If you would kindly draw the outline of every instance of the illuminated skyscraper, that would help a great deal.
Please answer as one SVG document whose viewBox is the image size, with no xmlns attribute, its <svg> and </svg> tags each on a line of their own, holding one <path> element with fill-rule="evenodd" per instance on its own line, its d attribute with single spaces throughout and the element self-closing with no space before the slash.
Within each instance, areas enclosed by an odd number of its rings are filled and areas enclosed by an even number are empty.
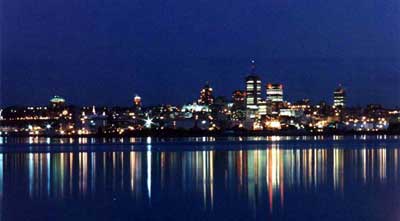
<svg viewBox="0 0 400 221">
<path fill-rule="evenodd" d="M 268 100 L 272 102 L 283 102 L 283 85 L 281 84 L 272 84 L 270 83 L 266 85 L 266 89 L 267 99 Z"/>
<path fill-rule="evenodd" d="M 346 93 L 344 89 L 340 84 L 339 86 L 334 92 L 334 97 L 333 108 L 343 108 L 345 107 L 346 99 Z"/>
<path fill-rule="evenodd" d="M 213 89 L 209 86 L 208 81 L 205 86 L 201 89 L 200 93 L 200 97 L 198 101 L 199 104 L 206 105 L 210 105 L 214 103 L 213 93 Z"/>
<path fill-rule="evenodd" d="M 253 59 L 252 64 L 252 69 L 250 75 L 246 77 L 246 108 L 249 109 L 258 109 L 258 104 L 261 100 L 261 80 L 255 73 L 255 63 Z"/>
</svg>

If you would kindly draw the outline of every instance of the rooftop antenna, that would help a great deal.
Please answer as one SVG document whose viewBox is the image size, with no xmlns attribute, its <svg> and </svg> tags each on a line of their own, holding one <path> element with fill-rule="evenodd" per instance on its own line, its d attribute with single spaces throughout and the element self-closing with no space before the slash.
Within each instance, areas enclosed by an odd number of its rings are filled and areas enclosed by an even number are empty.
<svg viewBox="0 0 400 221">
<path fill-rule="evenodd" d="M 251 61 L 251 73 L 255 74 L 253 73 L 255 73 L 256 65 L 255 61 L 253 58 Z"/>
</svg>

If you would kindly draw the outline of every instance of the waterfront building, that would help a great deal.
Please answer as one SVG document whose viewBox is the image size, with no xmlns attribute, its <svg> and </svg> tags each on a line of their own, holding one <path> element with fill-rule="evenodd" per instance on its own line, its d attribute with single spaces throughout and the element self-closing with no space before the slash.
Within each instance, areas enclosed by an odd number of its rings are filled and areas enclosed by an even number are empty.
<svg viewBox="0 0 400 221">
<path fill-rule="evenodd" d="M 279 114 L 279 110 L 285 106 L 283 100 L 283 84 L 269 83 L 266 85 L 266 89 L 267 101 L 268 105 L 271 110 L 270 113 L 270 115 L 276 116 Z"/>
<path fill-rule="evenodd" d="M 261 81 L 259 77 L 255 75 L 250 75 L 246 77 L 246 107 L 249 109 L 257 109 L 258 105 L 258 104 L 261 100 Z"/>
<path fill-rule="evenodd" d="M 266 100 L 261 100 L 260 102 L 259 100 L 258 108 L 259 106 L 258 112 L 260 116 L 264 116 L 267 115 L 268 111 L 268 108 Z"/>
<path fill-rule="evenodd" d="M 259 104 L 261 100 L 261 81 L 260 77 L 256 75 L 255 70 L 255 63 L 256 62 L 252 61 L 251 73 L 247 76 L 245 80 L 246 82 L 246 105 L 247 113 L 246 115 L 251 118 L 255 117 L 259 108 Z"/>
<path fill-rule="evenodd" d="M 339 87 L 334 91 L 333 96 L 334 94 L 333 104 L 333 108 L 337 109 L 338 108 L 344 108 L 346 104 L 346 93 L 344 89 L 340 84 Z"/>
<path fill-rule="evenodd" d="M 298 118 L 302 116 L 303 115 L 303 111 L 301 110 L 294 109 L 290 108 L 282 108 L 281 110 L 280 108 L 279 116 L 282 117 L 289 117 Z"/>
<path fill-rule="evenodd" d="M 281 84 L 274 84 L 270 83 L 266 85 L 266 90 L 267 100 L 269 100 L 273 102 L 283 102 L 283 85 Z"/>
<path fill-rule="evenodd" d="M 206 105 L 200 105 L 196 103 L 192 103 L 194 104 L 186 104 L 182 106 L 181 111 L 182 112 L 193 112 L 191 113 L 198 112 L 211 112 L 211 109 Z"/>
<path fill-rule="evenodd" d="M 240 121 L 245 119 L 246 113 L 246 102 L 245 104 L 246 95 L 245 91 L 239 90 L 235 90 L 232 95 L 232 101 L 233 99 L 232 106 L 230 109 L 232 113 L 231 118 L 232 120 L 236 121 Z"/>
<path fill-rule="evenodd" d="M 202 88 L 200 92 L 200 96 L 198 100 L 198 104 L 203 105 L 212 105 L 214 103 L 213 90 L 207 82 L 206 85 Z"/>
</svg>

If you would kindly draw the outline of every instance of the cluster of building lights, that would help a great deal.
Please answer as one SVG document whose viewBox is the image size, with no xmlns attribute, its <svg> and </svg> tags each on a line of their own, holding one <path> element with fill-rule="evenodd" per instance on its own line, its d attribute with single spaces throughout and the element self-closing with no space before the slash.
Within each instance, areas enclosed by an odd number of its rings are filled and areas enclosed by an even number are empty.
<svg viewBox="0 0 400 221">
<path fill-rule="evenodd" d="M 133 99 L 133 105 L 129 107 L 80 107 L 68 106 L 64 98 L 56 96 L 51 99 L 49 106 L 8 107 L 0 110 L 0 130 L 1 134 L 14 133 L 20 133 L 34 135 L 62 135 L 123 134 L 147 130 L 203 130 L 214 131 L 237 130 L 269 130 L 273 131 L 288 130 L 299 130 L 313 132 L 333 131 L 337 130 L 346 131 L 374 131 L 387 130 L 391 124 L 396 124 L 400 122 L 400 110 L 383 108 L 379 105 L 370 105 L 364 108 L 352 108 L 346 106 L 346 90 L 340 86 L 333 92 L 333 99 L 332 106 L 324 103 L 313 104 L 307 99 L 292 103 L 284 99 L 283 85 L 279 83 L 268 83 L 263 86 L 261 79 L 256 73 L 253 60 L 251 72 L 245 79 L 245 90 L 234 90 L 231 100 L 221 97 L 215 97 L 213 89 L 208 82 L 200 91 L 199 98 L 194 102 L 180 106 L 164 105 L 149 107 L 142 107 L 142 98 L 136 94 Z M 263 87 L 265 92 L 265 98 L 263 94 Z"/>
</svg>

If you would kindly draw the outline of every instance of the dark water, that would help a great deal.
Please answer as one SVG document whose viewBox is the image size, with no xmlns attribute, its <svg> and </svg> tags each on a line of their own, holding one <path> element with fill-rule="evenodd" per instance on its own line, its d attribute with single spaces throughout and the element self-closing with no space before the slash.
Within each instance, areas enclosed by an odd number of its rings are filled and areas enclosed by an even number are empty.
<svg viewBox="0 0 400 221">
<path fill-rule="evenodd" d="M 400 144 L 398 139 L 367 140 L 351 139 L 317 141 L 313 140 L 291 141 L 276 141 L 256 143 L 246 142 L 165 143 L 161 142 L 140 145 L 118 144 L 87 145 L 81 144 L 36 146 L 32 144 L 13 145 L 3 144 L 0 155 L 0 204 L 2 220 L 254 220 L 400 220 Z"/>
</svg>

